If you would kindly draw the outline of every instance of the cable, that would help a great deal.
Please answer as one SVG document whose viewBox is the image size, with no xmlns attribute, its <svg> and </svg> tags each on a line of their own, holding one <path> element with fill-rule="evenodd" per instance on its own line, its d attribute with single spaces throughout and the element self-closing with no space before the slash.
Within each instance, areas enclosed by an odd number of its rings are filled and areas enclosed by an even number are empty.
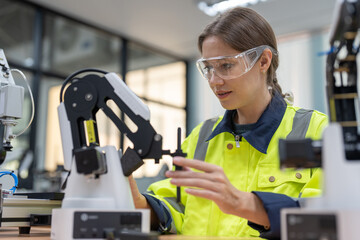
<svg viewBox="0 0 360 240">
<path fill-rule="evenodd" d="M 12 72 L 16 72 L 20 74 L 25 82 L 28 89 L 31 101 L 32 111 L 32 112 L 28 125 L 21 131 L 17 134 L 14 134 L 13 136 L 14 138 L 19 136 L 23 134 L 30 126 L 34 118 L 35 108 L 33 95 L 30 87 L 26 77 L 23 73 L 23 72 L 17 69 L 13 69 L 9 70 Z"/>
<path fill-rule="evenodd" d="M 9 175 L 13 177 L 14 181 L 14 186 L 9 190 L 12 191 L 14 194 L 18 186 L 18 179 L 16 175 L 15 176 L 14 171 L 0 171 L 0 178 L 4 176 L 5 175 Z"/>
<path fill-rule="evenodd" d="M 67 83 L 72 80 L 75 76 L 85 72 L 97 72 L 105 74 L 109 73 L 103 70 L 93 68 L 89 68 L 87 69 L 83 69 L 75 72 L 67 77 L 64 81 L 61 87 L 60 94 L 60 102 L 63 102 L 63 92 L 65 87 Z"/>
</svg>

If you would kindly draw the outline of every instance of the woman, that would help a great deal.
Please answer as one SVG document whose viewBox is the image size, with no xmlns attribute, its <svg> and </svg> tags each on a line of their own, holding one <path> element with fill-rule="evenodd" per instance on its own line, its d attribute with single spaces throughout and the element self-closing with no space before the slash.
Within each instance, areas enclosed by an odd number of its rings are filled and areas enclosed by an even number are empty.
<svg viewBox="0 0 360 240">
<path fill-rule="evenodd" d="M 133 180 L 131 178 L 134 200 L 137 208 L 151 208 L 154 226 L 165 232 L 174 232 L 187 235 L 229 236 L 259 236 L 276 239 L 280 234 L 280 209 L 284 207 L 297 207 L 298 203 L 292 199 L 301 196 L 310 196 L 319 193 L 319 169 L 306 169 L 301 171 L 291 170 L 283 172 L 279 170 L 278 141 L 282 138 L 308 138 L 319 139 L 328 119 L 325 115 L 316 111 L 305 110 L 289 104 L 277 81 L 276 72 L 279 62 L 276 39 L 272 29 L 265 19 L 251 9 L 238 7 L 224 13 L 206 27 L 199 37 L 198 46 L 203 57 L 197 61 L 198 69 L 203 76 L 226 111 L 223 117 L 206 121 L 195 128 L 182 145 L 183 151 L 187 153 L 187 159 L 179 157 L 174 158 L 174 164 L 182 166 L 184 171 L 170 171 L 165 174 L 169 179 L 152 184 L 145 195 L 139 194 Z M 176 202 L 176 186 L 182 186 L 181 202 Z"/>
</svg>

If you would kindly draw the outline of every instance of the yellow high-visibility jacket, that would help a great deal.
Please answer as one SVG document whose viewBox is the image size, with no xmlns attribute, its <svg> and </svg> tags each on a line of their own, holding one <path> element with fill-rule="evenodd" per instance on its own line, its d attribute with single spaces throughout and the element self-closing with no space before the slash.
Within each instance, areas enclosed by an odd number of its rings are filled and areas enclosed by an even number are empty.
<svg viewBox="0 0 360 240">
<path fill-rule="evenodd" d="M 294 138 L 310 138 L 316 140 L 321 138 L 322 132 L 328 121 L 327 116 L 317 111 L 303 109 L 286 104 L 284 100 L 280 95 L 276 94 L 258 121 L 253 129 L 240 136 L 234 136 L 232 122 L 234 111 L 227 111 L 223 117 L 206 121 L 197 126 L 185 140 L 182 145 L 182 149 L 189 159 L 199 159 L 222 167 L 230 182 L 238 189 L 245 192 L 260 191 L 278 193 L 297 198 L 302 194 L 302 197 L 318 195 L 321 190 L 321 169 L 290 170 L 282 171 L 279 166 L 278 145 L 279 139 Z M 180 204 L 176 202 L 176 187 L 170 183 L 169 178 L 152 184 L 145 195 L 152 207 L 154 200 L 162 205 L 162 211 L 168 212 L 171 219 L 161 226 L 163 230 L 188 235 L 225 236 L 237 236 L 241 237 L 252 236 L 259 236 L 259 232 L 249 226 L 247 220 L 233 215 L 223 213 L 213 201 L 187 194 L 182 187 Z M 155 211 L 159 215 L 159 208 Z"/>
</svg>

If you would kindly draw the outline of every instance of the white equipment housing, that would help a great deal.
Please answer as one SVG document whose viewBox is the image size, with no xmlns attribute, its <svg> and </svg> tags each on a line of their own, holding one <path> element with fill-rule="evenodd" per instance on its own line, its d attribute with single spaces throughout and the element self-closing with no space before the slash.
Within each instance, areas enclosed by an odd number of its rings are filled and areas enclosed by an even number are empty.
<svg viewBox="0 0 360 240">
<path fill-rule="evenodd" d="M 359 187 L 360 181 L 360 160 L 347 160 L 345 157 L 342 129 L 338 123 L 332 123 L 324 130 L 323 139 L 323 155 L 324 185 L 323 196 L 319 198 L 307 199 L 304 208 L 296 209 L 298 208 L 283 209 L 281 213 L 281 224 L 282 222 L 281 236 L 281 240 L 314 239 L 339 240 L 354 240 L 359 238 L 358 228 L 360 225 L 360 191 Z"/>
</svg>

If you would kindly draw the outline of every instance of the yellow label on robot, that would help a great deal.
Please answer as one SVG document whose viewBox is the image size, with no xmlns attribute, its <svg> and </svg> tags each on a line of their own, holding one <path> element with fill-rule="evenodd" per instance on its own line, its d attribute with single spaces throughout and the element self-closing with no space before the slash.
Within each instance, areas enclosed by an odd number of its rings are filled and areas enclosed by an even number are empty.
<svg viewBox="0 0 360 240">
<path fill-rule="evenodd" d="M 96 142 L 95 131 L 94 126 L 94 122 L 96 121 L 92 120 L 87 120 L 85 121 L 86 123 L 86 129 L 89 143 L 92 143 Z"/>
<path fill-rule="evenodd" d="M 334 98 L 330 98 L 329 100 L 330 116 L 331 121 L 335 122 L 337 121 L 336 118 L 336 111 L 335 102 Z"/>
</svg>

